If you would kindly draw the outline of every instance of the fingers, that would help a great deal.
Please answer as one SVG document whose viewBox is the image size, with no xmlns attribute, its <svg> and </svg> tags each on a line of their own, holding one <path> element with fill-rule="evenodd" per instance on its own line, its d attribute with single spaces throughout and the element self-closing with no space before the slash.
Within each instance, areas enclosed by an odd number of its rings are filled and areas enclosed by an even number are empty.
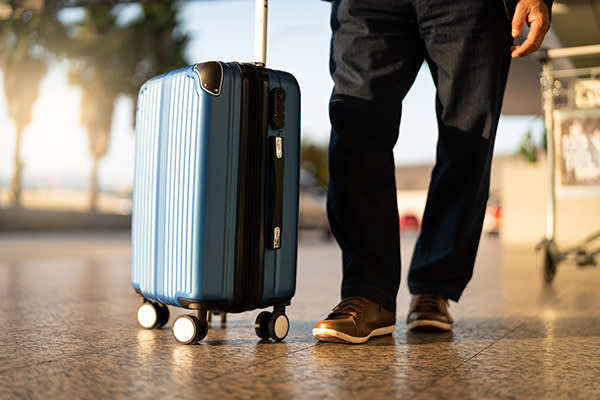
<svg viewBox="0 0 600 400">
<path fill-rule="evenodd" d="M 529 33 L 525 41 L 520 45 L 513 46 L 514 48 L 511 55 L 514 58 L 522 57 L 532 53 L 538 49 L 541 45 L 545 35 L 546 31 L 544 29 L 542 24 L 537 22 L 531 24 Z"/>
<path fill-rule="evenodd" d="M 511 46 L 511 56 L 514 58 L 523 57 L 539 49 L 546 33 L 550 27 L 549 14 L 547 6 L 540 0 L 520 0 L 516 7 L 512 23 L 512 36 L 516 37 L 522 32 L 525 22 L 529 23 L 530 29 L 526 39 L 522 44 Z"/>
<path fill-rule="evenodd" d="M 519 2 L 516 7 L 512 21 L 512 32 L 511 32 L 513 39 L 520 35 L 524 27 L 526 20 L 527 15 L 527 11 L 524 6 L 522 2 Z"/>
</svg>

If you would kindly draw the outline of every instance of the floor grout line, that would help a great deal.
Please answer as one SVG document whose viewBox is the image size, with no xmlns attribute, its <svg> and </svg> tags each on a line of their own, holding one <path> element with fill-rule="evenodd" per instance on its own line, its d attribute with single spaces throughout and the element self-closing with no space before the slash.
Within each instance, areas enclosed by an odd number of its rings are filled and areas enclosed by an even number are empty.
<svg viewBox="0 0 600 400">
<path fill-rule="evenodd" d="M 475 358 L 495 345 L 507 337 L 511 335 L 516 331 L 524 326 L 526 326 L 526 322 L 522 322 L 517 326 L 511 330 L 510 330 L 502 336 L 480 350 L 470 357 L 462 361 L 454 367 L 447 373 L 439 377 L 434 380 L 428 385 L 423 387 L 423 389 L 420 393 L 415 399 L 416 400 L 426 393 L 430 388 L 432 388 L 444 379 L 454 373 L 459 368 Z"/>
<path fill-rule="evenodd" d="M 493 346 L 510 335 L 512 334 L 523 326 L 526 325 L 526 322 L 523 322 L 511 330 L 501 337 L 497 339 L 487 346 L 482 349 L 478 352 L 472 356 L 465 360 L 464 360 L 455 367 L 453 368 L 451 372 L 445 375 L 444 377 L 451 374 L 453 372 L 459 368 L 466 363 L 473 359 Z"/>
<path fill-rule="evenodd" d="M 423 387 L 424 390 L 416 397 L 416 400 L 426 393 L 428 390 L 436 385 L 441 381 L 452 374 L 459 368 L 475 358 L 495 345 L 518 330 L 527 325 L 526 321 L 522 322 L 514 328 L 510 330 L 502 336 L 491 343 L 470 357 L 464 360 L 457 365 L 453 368 L 447 373 L 434 380 L 431 384 Z M 557 296 L 549 302 L 548 306 L 553 306 L 560 303 L 560 298 Z M 543 290 L 548 288 L 542 288 Z"/>
</svg>

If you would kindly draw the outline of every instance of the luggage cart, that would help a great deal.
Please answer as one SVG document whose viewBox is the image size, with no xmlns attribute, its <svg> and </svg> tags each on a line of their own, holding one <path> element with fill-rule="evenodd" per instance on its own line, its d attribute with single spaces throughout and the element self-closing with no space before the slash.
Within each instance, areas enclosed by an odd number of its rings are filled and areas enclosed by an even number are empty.
<svg viewBox="0 0 600 400">
<path fill-rule="evenodd" d="M 600 45 L 583 46 L 539 51 L 538 55 L 543 67 L 541 82 L 542 86 L 542 98 L 546 129 L 547 145 L 548 186 L 546 237 L 536 246 L 536 250 L 543 250 L 543 275 L 546 283 L 551 283 L 556 275 L 557 267 L 561 262 L 572 261 L 579 267 L 596 266 L 596 257 L 600 252 L 600 246 L 592 248 L 600 242 L 600 231 L 591 234 L 575 246 L 561 250 L 555 240 L 556 217 L 557 175 L 561 186 L 566 175 L 558 174 L 568 171 L 572 179 L 577 180 L 577 176 L 573 177 L 575 169 L 575 162 L 566 160 L 562 147 L 568 142 L 568 149 L 573 149 L 572 154 L 577 151 L 576 145 L 581 143 L 582 136 L 592 144 L 592 136 L 581 127 L 582 121 L 588 121 L 592 118 L 600 120 L 600 67 L 572 69 L 553 69 L 552 60 L 575 57 L 600 55 Z M 594 195 L 600 196 L 600 178 L 595 179 L 594 165 L 600 167 L 600 157 L 597 162 L 591 156 L 595 147 L 590 143 L 589 154 L 583 153 L 588 165 L 581 168 L 582 181 L 587 181 L 584 186 L 577 187 L 577 182 L 571 187 L 564 190 L 592 191 Z M 562 141 L 556 142 L 556 135 L 562 135 L 569 125 L 568 135 L 573 135 L 566 140 L 561 136 Z M 581 164 L 582 157 L 572 156 L 574 160 Z M 600 125 L 598 125 L 598 144 L 600 147 Z"/>
</svg>

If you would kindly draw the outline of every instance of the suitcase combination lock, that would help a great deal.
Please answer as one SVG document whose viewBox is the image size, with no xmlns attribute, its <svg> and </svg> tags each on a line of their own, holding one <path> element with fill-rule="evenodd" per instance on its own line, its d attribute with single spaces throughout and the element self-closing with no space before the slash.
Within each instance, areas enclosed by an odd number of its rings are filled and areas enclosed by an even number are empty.
<svg viewBox="0 0 600 400">
<path fill-rule="evenodd" d="M 272 126 L 276 129 L 283 129 L 285 125 L 285 105 L 286 93 L 283 88 L 276 88 L 271 91 L 270 95 L 271 99 L 271 114 L 270 118 Z"/>
</svg>

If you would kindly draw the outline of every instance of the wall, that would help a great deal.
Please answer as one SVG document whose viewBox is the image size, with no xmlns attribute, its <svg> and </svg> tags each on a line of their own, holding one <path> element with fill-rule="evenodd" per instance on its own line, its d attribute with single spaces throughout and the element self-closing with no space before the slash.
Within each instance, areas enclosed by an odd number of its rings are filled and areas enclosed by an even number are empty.
<svg viewBox="0 0 600 400">
<path fill-rule="evenodd" d="M 546 230 L 548 182 L 548 176 L 545 156 L 542 155 L 537 163 L 528 163 L 517 157 L 504 161 L 501 170 L 501 188 L 502 219 L 501 238 L 506 244 L 521 244 L 534 245 L 545 236 Z M 557 196 L 556 207 L 556 231 L 555 236 L 560 248 L 575 244 L 594 232 L 600 230 L 600 196 L 583 196 Z"/>
</svg>

